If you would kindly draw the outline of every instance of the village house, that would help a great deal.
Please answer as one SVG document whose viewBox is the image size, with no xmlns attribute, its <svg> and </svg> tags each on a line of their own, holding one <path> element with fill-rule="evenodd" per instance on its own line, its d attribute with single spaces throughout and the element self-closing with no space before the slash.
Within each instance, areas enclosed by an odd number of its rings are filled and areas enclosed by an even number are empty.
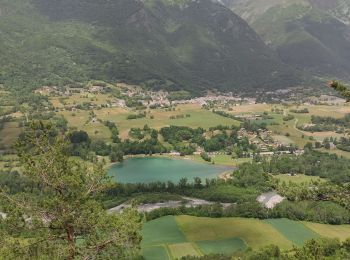
<svg viewBox="0 0 350 260">
<path fill-rule="evenodd" d="M 89 88 L 89 92 L 94 94 L 102 92 L 104 89 L 104 87 L 100 86 L 93 86 Z"/>
</svg>

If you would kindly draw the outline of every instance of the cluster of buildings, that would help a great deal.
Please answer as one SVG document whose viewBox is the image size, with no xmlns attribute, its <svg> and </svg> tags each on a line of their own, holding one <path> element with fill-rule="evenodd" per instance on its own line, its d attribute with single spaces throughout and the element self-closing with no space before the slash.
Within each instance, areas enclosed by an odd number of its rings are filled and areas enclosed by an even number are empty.
<svg viewBox="0 0 350 260">
<path fill-rule="evenodd" d="M 86 88 L 82 87 L 68 87 L 48 86 L 44 86 L 36 90 L 35 89 L 35 93 L 42 95 L 47 95 L 47 96 L 51 95 L 64 96 L 70 96 L 74 94 L 96 94 L 100 93 L 104 91 L 104 87 L 102 86 L 98 86 L 94 85 Z"/>
<path fill-rule="evenodd" d="M 265 157 L 272 156 L 276 154 L 281 154 L 279 155 L 288 154 L 294 154 L 298 156 L 304 153 L 304 150 L 293 150 L 290 144 L 285 144 L 273 138 L 273 132 L 269 130 L 263 129 L 259 129 L 255 132 L 256 131 L 249 131 L 242 127 L 238 132 L 238 139 L 248 138 L 249 144 L 257 145 L 256 146 L 260 152 L 259 155 Z"/>
<path fill-rule="evenodd" d="M 120 93 L 119 97 L 112 98 L 105 106 L 110 107 L 118 107 L 125 108 L 127 107 L 126 100 L 131 99 L 141 104 L 146 107 L 155 108 L 159 107 L 164 108 L 174 105 L 185 104 L 196 104 L 200 106 L 205 106 L 212 104 L 224 106 L 229 104 L 238 106 L 242 104 L 256 104 L 256 98 L 243 98 L 235 96 L 231 93 L 225 94 L 209 94 L 206 96 L 189 99 L 177 100 L 172 101 L 168 99 L 169 93 L 165 91 L 147 91 L 136 86 L 131 86 L 123 84 L 118 84 L 118 89 Z M 51 96 L 69 97 L 76 94 L 83 95 L 95 95 L 101 93 L 106 93 L 106 86 L 94 85 L 83 87 L 71 87 L 45 86 L 35 91 L 37 93 L 42 95 Z M 256 118 L 262 117 L 259 115 L 251 115 Z M 74 106 L 68 109 L 72 110 Z M 92 104 L 91 108 L 95 108 Z"/>
</svg>

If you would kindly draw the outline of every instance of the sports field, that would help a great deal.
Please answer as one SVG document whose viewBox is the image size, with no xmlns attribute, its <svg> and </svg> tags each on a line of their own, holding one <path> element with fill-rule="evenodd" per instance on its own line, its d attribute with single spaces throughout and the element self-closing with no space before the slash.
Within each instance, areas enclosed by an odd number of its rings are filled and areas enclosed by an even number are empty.
<svg viewBox="0 0 350 260">
<path fill-rule="evenodd" d="M 255 249 L 272 244 L 276 244 L 282 249 L 288 249 L 293 247 L 293 245 L 300 246 L 306 241 L 313 238 L 327 237 L 336 238 L 343 240 L 350 234 L 350 225 L 336 226 L 294 221 L 286 219 L 260 220 L 256 219 L 234 218 L 221 218 L 217 219 L 186 216 L 168 216 L 145 223 L 143 230 L 142 253 L 146 260 L 168 259 L 170 260 L 180 258 L 187 255 L 198 256 L 218 253 L 231 254 L 239 250 L 244 250 L 249 247 Z"/>
</svg>

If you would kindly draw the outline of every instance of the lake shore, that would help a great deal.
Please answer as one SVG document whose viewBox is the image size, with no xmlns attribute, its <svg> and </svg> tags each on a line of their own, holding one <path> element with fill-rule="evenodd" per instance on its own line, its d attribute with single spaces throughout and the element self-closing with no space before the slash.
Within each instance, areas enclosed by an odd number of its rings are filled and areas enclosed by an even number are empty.
<svg viewBox="0 0 350 260">
<path fill-rule="evenodd" d="M 160 182 L 172 181 L 177 182 L 182 178 L 187 178 L 191 180 L 196 177 L 200 177 L 203 181 L 207 178 L 212 179 L 218 178 L 223 179 L 229 179 L 231 174 L 237 167 L 233 166 L 217 165 L 202 163 L 186 158 L 178 156 L 171 156 L 162 154 L 164 155 L 155 155 L 149 156 L 145 155 L 127 156 L 122 163 L 112 164 L 109 169 L 110 175 L 115 177 L 120 181 L 126 183 L 153 182 L 162 181 Z"/>
</svg>

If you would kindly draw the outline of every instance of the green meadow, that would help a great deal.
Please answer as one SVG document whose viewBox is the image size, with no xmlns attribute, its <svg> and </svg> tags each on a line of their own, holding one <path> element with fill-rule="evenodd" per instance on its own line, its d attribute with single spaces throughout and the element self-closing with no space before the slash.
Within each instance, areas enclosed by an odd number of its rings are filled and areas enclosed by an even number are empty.
<svg viewBox="0 0 350 260">
<path fill-rule="evenodd" d="M 268 223 L 295 245 L 300 246 L 301 246 L 308 240 L 316 238 L 318 238 L 321 236 L 319 234 L 306 227 L 303 223 L 297 221 L 293 221 L 288 219 L 271 219 L 265 221 Z"/>
<path fill-rule="evenodd" d="M 324 237 L 338 238 L 344 240 L 346 235 L 350 234 L 350 225 L 346 225 L 336 226 L 288 220 L 289 219 L 275 219 L 265 220 L 238 218 L 218 218 L 220 219 L 186 216 L 168 216 L 145 223 L 143 229 L 142 253 L 146 260 L 156 260 L 160 259 L 169 260 L 177 259 L 187 255 L 196 256 L 219 253 L 232 254 L 240 250 L 244 250 L 249 247 L 256 249 L 272 244 L 276 244 L 282 249 L 289 249 L 295 246 L 300 246 L 306 241 L 310 239 Z"/>
</svg>

